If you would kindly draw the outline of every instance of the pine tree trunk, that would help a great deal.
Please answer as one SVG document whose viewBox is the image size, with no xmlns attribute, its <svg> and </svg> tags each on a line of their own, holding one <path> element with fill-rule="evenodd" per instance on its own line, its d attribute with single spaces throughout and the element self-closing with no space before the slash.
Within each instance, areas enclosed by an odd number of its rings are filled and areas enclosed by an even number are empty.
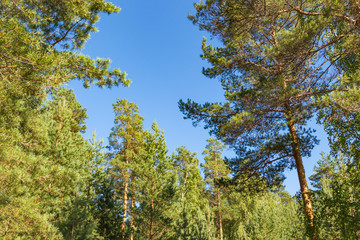
<svg viewBox="0 0 360 240">
<path fill-rule="evenodd" d="M 132 184 L 132 190 L 131 188 L 132 195 L 131 199 L 130 212 L 130 240 L 133 240 L 134 236 L 134 229 L 135 231 L 134 220 L 135 216 L 134 211 L 136 199 L 135 196 L 135 192 L 136 192 L 134 188 L 135 183 L 133 182 L 135 181 L 134 178 L 133 174 L 131 172 L 131 176 L 130 180 Z"/>
<path fill-rule="evenodd" d="M 123 220 L 121 229 L 122 231 L 123 236 L 122 237 L 123 240 L 125 239 L 125 235 L 126 221 L 127 214 L 128 196 L 128 179 L 125 180 L 124 193 L 124 200 L 123 207 L 124 211 L 123 214 Z M 129 171 L 127 166 L 129 163 L 129 159 L 127 151 L 125 156 L 126 166 L 126 174 Z M 126 149 L 129 149 L 129 142 L 127 142 Z"/>
<path fill-rule="evenodd" d="M 130 236 L 130 240 L 133 240 L 134 228 L 135 230 L 134 221 L 134 214 L 133 210 L 134 212 L 135 203 L 135 199 L 133 196 L 131 199 L 131 204 L 130 215 L 131 213 L 130 220 L 130 225 L 131 231 Z"/>
<path fill-rule="evenodd" d="M 299 139 L 295 125 L 295 120 L 292 113 L 290 99 L 285 104 L 284 108 L 285 112 L 285 117 L 287 121 L 287 125 L 292 139 L 292 149 L 298 175 L 299 182 L 303 200 L 304 208 L 306 214 L 308 219 L 308 223 L 310 228 L 312 232 L 312 239 L 318 239 L 316 228 L 314 224 L 314 217 L 313 213 L 312 204 L 309 194 L 309 190 L 307 182 L 300 149 L 299 143 Z M 287 85 L 286 76 L 282 76 L 284 77 L 283 88 L 285 94 L 287 91 Z"/>
<path fill-rule="evenodd" d="M 121 226 L 122 234 L 123 234 L 122 239 L 125 239 L 125 229 L 126 225 L 127 209 L 127 204 L 128 196 L 127 198 L 128 186 L 128 181 L 125 182 L 124 193 L 124 199 L 123 208 L 124 210 L 123 215 L 122 228 Z"/>
<path fill-rule="evenodd" d="M 303 164 L 302 158 L 299 145 L 299 141 L 294 121 L 291 114 L 290 107 L 288 107 L 287 112 L 287 122 L 288 126 L 292 139 L 292 147 L 293 155 L 295 160 L 298 177 L 300 185 L 300 189 L 302 194 L 303 201 L 305 212 L 307 216 L 310 228 L 311 228 L 312 232 L 312 236 L 313 240 L 318 238 L 316 228 L 314 224 L 314 218 L 312 204 L 309 194 L 309 190 L 305 174 L 305 170 Z"/>
</svg>

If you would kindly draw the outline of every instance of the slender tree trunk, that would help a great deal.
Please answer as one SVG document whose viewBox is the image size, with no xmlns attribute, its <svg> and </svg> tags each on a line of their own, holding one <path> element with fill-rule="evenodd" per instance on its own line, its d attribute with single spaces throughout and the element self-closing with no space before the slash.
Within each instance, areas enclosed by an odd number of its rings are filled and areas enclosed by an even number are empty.
<svg viewBox="0 0 360 240">
<path fill-rule="evenodd" d="M 134 214 L 135 200 L 136 202 L 135 197 L 132 197 L 131 200 L 131 204 L 130 215 L 131 213 L 130 220 L 130 225 L 131 231 L 130 236 L 130 240 L 133 240 L 134 228 L 135 230 L 134 221 Z"/>
<path fill-rule="evenodd" d="M 128 196 L 127 198 L 128 186 L 128 181 L 125 182 L 124 193 L 124 197 L 123 210 L 124 208 L 123 217 L 122 224 L 121 228 L 123 236 L 122 235 L 122 239 L 125 239 L 125 230 L 126 224 L 127 210 L 127 206 L 128 202 L 127 204 Z"/>
<path fill-rule="evenodd" d="M 292 139 L 292 147 L 293 155 L 295 160 L 298 177 L 303 200 L 304 208 L 308 219 L 309 225 L 312 231 L 312 239 L 318 239 L 316 228 L 314 224 L 314 218 L 312 204 L 309 194 L 309 190 L 305 174 L 305 170 L 303 164 L 301 153 L 299 145 L 299 140 L 294 121 L 290 110 L 290 106 L 288 104 L 287 109 L 287 123 Z"/>
<path fill-rule="evenodd" d="M 128 186 L 129 182 L 127 178 L 125 181 L 124 190 L 124 199 L 123 208 L 124 210 L 123 215 L 123 219 L 121 228 L 122 232 L 122 239 L 124 240 L 125 238 L 126 218 L 127 216 L 128 195 Z M 127 152 L 125 153 L 126 169 L 126 173 L 130 172 L 127 166 L 129 163 L 129 157 Z M 129 149 L 129 142 L 127 141 L 126 145 L 126 149 L 125 151 Z"/>
<path fill-rule="evenodd" d="M 134 177 L 132 173 L 131 172 L 131 176 L 130 180 L 132 184 L 132 188 L 131 190 L 132 194 L 130 208 L 130 240 L 133 240 L 134 236 L 133 237 L 135 228 L 134 223 L 134 218 L 135 218 L 134 214 L 135 202 L 136 202 L 135 193 L 136 192 L 134 188 Z"/>
</svg>

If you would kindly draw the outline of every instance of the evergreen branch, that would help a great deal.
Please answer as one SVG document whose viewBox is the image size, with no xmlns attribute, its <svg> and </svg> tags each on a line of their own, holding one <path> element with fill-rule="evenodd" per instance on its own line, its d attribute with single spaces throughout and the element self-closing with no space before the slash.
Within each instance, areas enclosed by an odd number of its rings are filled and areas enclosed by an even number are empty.
<svg viewBox="0 0 360 240">
<path fill-rule="evenodd" d="M 294 10 L 299 13 L 303 15 L 312 16 L 326 16 L 326 14 L 317 12 L 311 12 L 302 10 L 288 3 L 289 6 Z M 339 14 L 334 14 L 333 16 L 337 18 L 339 18 L 355 25 L 357 24 L 357 21 L 347 16 Z"/>
<path fill-rule="evenodd" d="M 51 47 L 53 47 L 66 38 L 67 36 L 73 28 L 77 25 L 78 25 L 81 20 L 81 19 L 77 21 L 71 26 L 70 27 L 61 38 L 56 41 L 52 44 L 51 43 Z"/>
</svg>

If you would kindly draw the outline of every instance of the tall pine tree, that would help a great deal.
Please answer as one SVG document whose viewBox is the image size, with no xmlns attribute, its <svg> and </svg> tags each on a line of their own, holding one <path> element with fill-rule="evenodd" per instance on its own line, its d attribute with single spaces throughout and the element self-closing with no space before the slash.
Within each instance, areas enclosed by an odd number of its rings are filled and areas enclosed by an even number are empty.
<svg viewBox="0 0 360 240">
<path fill-rule="evenodd" d="M 318 142 L 311 128 L 307 127 L 307 123 L 317 109 L 313 106 L 316 100 L 335 90 L 333 85 L 334 77 L 332 65 L 323 68 L 327 61 L 323 62 L 324 50 L 319 44 L 319 38 L 313 35 L 322 24 L 313 18 L 303 18 L 298 14 L 293 14 L 289 1 L 236 1 L 210 0 L 195 5 L 197 13 L 189 18 L 201 29 L 205 30 L 220 40 L 223 46 L 215 48 L 203 41 L 203 58 L 212 65 L 202 72 L 210 78 L 219 78 L 225 93 L 226 102 L 222 103 L 211 103 L 199 104 L 190 100 L 186 102 L 180 101 L 180 108 L 187 118 L 191 118 L 195 122 L 204 121 L 206 125 L 217 137 L 233 147 L 237 155 L 230 163 L 236 179 L 240 174 L 260 175 L 270 183 L 277 184 L 282 180 L 282 172 L 287 168 L 296 168 L 309 228 L 312 236 L 317 238 L 311 201 L 302 158 L 310 156 L 312 148 Z"/>
<path fill-rule="evenodd" d="M 113 175 L 115 181 L 118 186 L 118 193 L 123 203 L 123 217 L 121 227 L 123 234 L 122 238 L 125 239 L 126 229 L 129 210 L 133 214 L 135 199 L 135 186 L 134 182 L 135 176 L 134 170 L 136 162 L 135 158 L 140 154 L 141 149 L 143 146 L 143 119 L 139 114 L 137 105 L 124 99 L 118 99 L 116 103 L 113 106 L 115 114 L 115 125 L 112 129 L 109 139 L 110 148 L 112 151 L 112 158 L 111 162 Z M 133 216 L 131 217 L 131 236 L 133 233 L 134 228 L 133 223 Z M 129 196 L 132 196 L 130 203 L 129 205 Z"/>
</svg>

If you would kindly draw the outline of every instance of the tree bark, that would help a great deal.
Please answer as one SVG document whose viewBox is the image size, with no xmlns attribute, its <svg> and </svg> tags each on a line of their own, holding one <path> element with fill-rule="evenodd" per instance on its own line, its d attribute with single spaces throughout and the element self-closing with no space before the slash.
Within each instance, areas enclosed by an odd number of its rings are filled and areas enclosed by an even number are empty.
<svg viewBox="0 0 360 240">
<path fill-rule="evenodd" d="M 308 223 L 311 230 L 311 239 L 318 239 L 316 228 L 314 224 L 314 217 L 313 213 L 312 204 L 309 194 L 309 190 L 307 182 L 300 149 L 299 143 L 299 139 L 296 128 L 295 124 L 295 120 L 292 114 L 291 103 L 289 99 L 284 105 L 285 114 L 285 118 L 287 122 L 287 124 L 292 140 L 291 144 L 293 155 L 295 162 L 302 196 L 304 207 L 305 212 L 307 216 Z M 287 93 L 287 82 L 285 76 L 284 77 L 283 87 L 284 93 Z"/>
<path fill-rule="evenodd" d="M 309 194 L 309 190 L 307 182 L 300 149 L 298 136 L 293 117 L 291 115 L 290 107 L 288 107 L 287 112 L 287 123 L 292 139 L 292 147 L 293 155 L 295 160 L 298 177 L 300 185 L 300 189 L 302 194 L 304 209 L 308 219 L 308 223 L 312 232 L 312 239 L 318 239 L 316 228 L 314 224 L 314 218 L 312 204 Z"/>
<path fill-rule="evenodd" d="M 125 182 L 124 193 L 124 197 L 123 210 L 124 208 L 123 217 L 121 229 L 122 231 L 122 239 L 125 239 L 125 229 L 126 225 L 127 209 L 127 199 L 128 201 L 127 197 L 128 185 L 128 181 Z"/>
<path fill-rule="evenodd" d="M 133 240 L 134 228 L 135 230 L 134 221 L 134 212 L 133 212 L 135 205 L 135 197 L 132 197 L 131 200 L 131 204 L 130 215 L 131 213 L 130 220 L 130 225 L 131 231 L 130 236 L 130 240 Z"/>
<path fill-rule="evenodd" d="M 127 216 L 128 195 L 128 183 L 129 185 L 128 179 L 125 180 L 124 191 L 124 199 L 123 208 L 124 210 L 123 215 L 123 219 L 121 228 L 122 232 L 122 239 L 124 240 L 125 238 L 126 218 Z M 129 170 L 127 166 L 129 163 L 129 157 L 127 151 L 125 153 L 126 168 L 126 172 L 127 174 Z M 126 150 L 130 149 L 129 148 L 129 143 L 127 140 L 126 146 Z M 127 177 L 126 175 L 125 177 Z"/>
</svg>

